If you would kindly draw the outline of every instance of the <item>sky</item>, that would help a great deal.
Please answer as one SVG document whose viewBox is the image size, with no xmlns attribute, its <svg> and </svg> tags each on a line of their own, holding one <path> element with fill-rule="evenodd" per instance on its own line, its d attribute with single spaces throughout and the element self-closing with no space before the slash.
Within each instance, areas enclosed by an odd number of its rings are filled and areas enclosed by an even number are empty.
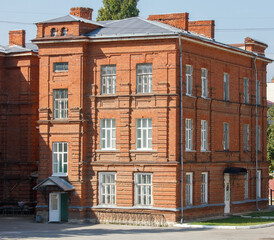
<svg viewBox="0 0 274 240">
<path fill-rule="evenodd" d="M 246 37 L 250 37 L 265 43 L 269 46 L 265 53 L 267 57 L 274 59 L 274 0 L 231 0 L 229 1 L 215 0 L 139 0 L 137 7 L 140 11 L 139 16 L 145 18 L 152 14 L 176 13 L 185 12 L 189 12 L 189 21 L 200 20 L 215 20 L 215 40 L 226 44 L 235 43 L 243 43 Z M 11 30 L 26 29 L 26 41 L 29 42 L 36 37 L 36 27 L 35 23 L 69 14 L 71 7 L 88 7 L 93 9 L 93 20 L 96 20 L 98 9 L 103 6 L 102 0 L 1 0 L 0 17 L 0 45 L 8 45 L 8 32 Z M 267 81 L 269 82 L 274 75 L 274 63 L 268 65 Z"/>
</svg>

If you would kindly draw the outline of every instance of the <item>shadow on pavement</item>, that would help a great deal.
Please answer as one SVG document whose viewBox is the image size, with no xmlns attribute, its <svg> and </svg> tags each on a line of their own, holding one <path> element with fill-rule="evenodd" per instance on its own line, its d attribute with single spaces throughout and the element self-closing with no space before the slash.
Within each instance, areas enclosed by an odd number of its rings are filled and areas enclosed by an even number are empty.
<svg viewBox="0 0 274 240">
<path fill-rule="evenodd" d="M 134 235 L 150 233 L 153 234 L 185 232 L 209 231 L 206 229 L 183 229 L 171 227 L 166 228 L 156 227 L 135 226 L 125 225 L 103 224 L 81 224 L 59 223 L 36 223 L 33 218 L 27 217 L 0 217 L 0 238 L 16 239 L 21 238 L 52 238 L 52 239 L 65 237 L 86 236 L 94 236 L 121 235 L 125 234 L 129 235 L 133 234 Z"/>
</svg>

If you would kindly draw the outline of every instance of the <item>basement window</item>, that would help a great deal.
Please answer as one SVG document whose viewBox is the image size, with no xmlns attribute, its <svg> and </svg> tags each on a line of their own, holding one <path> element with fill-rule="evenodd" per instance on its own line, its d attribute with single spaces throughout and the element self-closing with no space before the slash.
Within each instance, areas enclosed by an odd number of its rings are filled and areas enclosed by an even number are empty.
<svg viewBox="0 0 274 240">
<path fill-rule="evenodd" d="M 53 68 L 54 72 L 63 72 L 68 71 L 68 62 L 57 62 L 53 64 Z"/>
</svg>

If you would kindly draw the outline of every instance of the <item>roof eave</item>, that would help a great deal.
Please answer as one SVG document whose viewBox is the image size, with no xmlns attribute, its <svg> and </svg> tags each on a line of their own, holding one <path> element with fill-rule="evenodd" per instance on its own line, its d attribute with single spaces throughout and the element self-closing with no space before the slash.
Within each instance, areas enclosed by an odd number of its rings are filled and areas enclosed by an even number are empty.
<svg viewBox="0 0 274 240">
<path fill-rule="evenodd" d="M 88 36 L 79 36 L 71 38 L 62 39 L 42 38 L 37 38 L 31 41 L 37 44 L 53 43 L 76 42 L 95 42 L 118 41 L 142 40 L 162 39 L 165 38 L 177 38 L 180 33 L 183 40 L 193 41 L 197 43 L 217 48 L 228 51 L 234 53 L 247 56 L 249 57 L 253 57 L 257 56 L 257 59 L 259 59 L 269 63 L 273 62 L 273 60 L 262 55 L 242 49 L 230 45 L 224 44 L 217 42 L 212 39 L 196 36 L 190 35 L 189 33 L 181 32 L 176 33 L 154 34 L 149 34 L 143 35 L 145 34 L 126 35 L 114 36 L 115 35 L 107 36 L 94 37 Z"/>
</svg>

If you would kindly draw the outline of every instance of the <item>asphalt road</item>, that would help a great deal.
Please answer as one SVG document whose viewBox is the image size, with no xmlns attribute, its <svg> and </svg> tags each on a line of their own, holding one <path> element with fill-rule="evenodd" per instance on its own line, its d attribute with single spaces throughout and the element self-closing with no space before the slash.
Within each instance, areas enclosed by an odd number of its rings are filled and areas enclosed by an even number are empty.
<svg viewBox="0 0 274 240">
<path fill-rule="evenodd" d="M 11 239 L 31 239 L 44 240 L 62 239 L 66 240 L 93 239 L 105 240 L 103 239 L 120 240 L 143 240 L 147 239 L 152 240 L 174 240 L 178 239 L 189 240 L 187 239 L 196 240 L 206 239 L 215 240 L 237 239 L 244 240 L 274 240 L 274 227 L 255 229 L 227 230 L 205 229 L 185 229 L 174 227 L 163 228 L 155 227 L 127 226 L 123 225 L 103 224 L 90 225 L 84 224 L 76 224 L 62 223 L 58 224 L 48 223 L 35 223 L 31 217 L 0 217 L 0 240 Z"/>
</svg>

